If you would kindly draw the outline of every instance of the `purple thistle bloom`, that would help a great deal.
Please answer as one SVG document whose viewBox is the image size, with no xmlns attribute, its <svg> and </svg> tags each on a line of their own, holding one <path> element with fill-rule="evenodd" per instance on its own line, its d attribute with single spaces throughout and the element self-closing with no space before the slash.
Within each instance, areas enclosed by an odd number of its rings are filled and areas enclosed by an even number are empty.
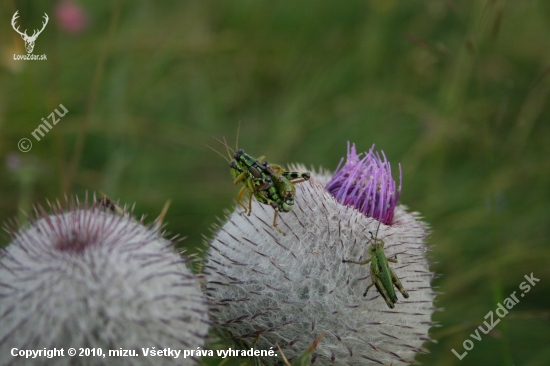
<svg viewBox="0 0 550 366">
<path fill-rule="evenodd" d="M 374 144 L 362 159 L 360 156 L 364 153 L 357 154 L 355 144 L 351 146 L 348 141 L 347 162 L 342 166 L 344 159 L 341 160 L 331 180 L 326 187 L 327 191 L 333 195 L 341 204 L 351 205 L 367 216 L 378 220 L 387 225 L 391 225 L 395 208 L 400 197 L 402 180 L 401 166 L 399 164 L 400 178 L 400 184 L 397 190 L 395 181 L 392 177 L 390 164 L 386 159 L 384 152 L 381 152 L 383 160 L 378 152 L 374 152 Z"/>
</svg>

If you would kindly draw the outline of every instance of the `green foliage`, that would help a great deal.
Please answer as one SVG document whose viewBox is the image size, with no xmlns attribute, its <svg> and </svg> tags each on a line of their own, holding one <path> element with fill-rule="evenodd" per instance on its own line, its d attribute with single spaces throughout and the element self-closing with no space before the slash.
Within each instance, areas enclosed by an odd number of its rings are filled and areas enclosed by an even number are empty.
<svg viewBox="0 0 550 366">
<path fill-rule="evenodd" d="M 365 151 L 375 142 L 392 163 L 403 165 L 402 203 L 423 214 L 434 230 L 431 238 L 433 269 L 442 276 L 434 282 L 441 294 L 436 304 L 445 310 L 434 317 L 441 326 L 432 332 L 438 343 L 426 345 L 432 353 L 417 357 L 424 365 L 513 365 L 544 365 L 547 361 L 548 320 L 550 209 L 550 105 L 550 2 L 543 0 L 519 1 L 490 0 L 446 1 L 294 1 L 98 2 L 82 1 L 90 16 L 90 26 L 84 34 L 68 35 L 55 26 L 54 2 L 3 2 L 0 6 L 0 123 L 0 221 L 18 215 L 19 208 L 30 212 L 32 203 L 61 198 L 66 193 L 105 192 L 123 204 L 137 202 L 136 213 L 149 213 L 151 222 L 168 198 L 173 203 L 166 217 L 169 231 L 189 236 L 182 244 L 192 254 L 205 246 L 202 237 L 224 210 L 234 204 L 235 189 L 225 161 L 205 147 L 212 135 L 233 137 L 241 120 L 240 145 L 253 156 L 265 155 L 279 163 L 301 162 L 334 170 L 349 140 Z M 519 287 L 524 275 L 532 272 L 542 281 L 487 335 L 459 362 L 450 349 L 463 350 L 462 344 L 495 306 Z M 36 42 L 34 54 L 47 54 L 49 61 L 13 61 L 13 52 L 23 53 L 23 41 L 9 26 L 14 11 L 19 9 L 21 25 L 40 24 L 44 11 L 50 15 L 50 22 Z M 30 133 L 61 103 L 70 111 L 41 141 L 35 141 Z M 33 139 L 32 151 L 20 154 L 16 145 L 21 138 Z"/>
</svg>

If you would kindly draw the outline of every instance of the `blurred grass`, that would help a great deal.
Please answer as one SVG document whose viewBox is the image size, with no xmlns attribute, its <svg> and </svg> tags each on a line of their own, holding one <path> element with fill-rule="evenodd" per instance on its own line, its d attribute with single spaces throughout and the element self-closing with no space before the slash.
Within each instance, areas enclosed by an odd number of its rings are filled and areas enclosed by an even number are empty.
<svg viewBox="0 0 550 366">
<path fill-rule="evenodd" d="M 232 146 L 240 120 L 239 145 L 255 156 L 266 155 L 270 161 L 283 164 L 294 162 L 334 169 L 350 140 L 366 151 L 374 142 L 396 167 L 401 162 L 404 177 L 402 203 L 423 214 L 434 230 L 431 238 L 433 270 L 442 275 L 433 282 L 442 293 L 435 304 L 445 309 L 433 317 L 442 326 L 431 333 L 438 343 L 426 345 L 432 353 L 417 358 L 426 365 L 547 365 L 550 328 L 548 312 L 550 209 L 550 2 L 544 0 L 515 2 L 499 0 L 441 1 L 264 1 L 138 2 L 80 2 L 92 19 L 87 32 L 69 36 L 56 26 L 53 1 L 34 3 L 28 1 L 5 1 L 0 6 L 0 157 L 18 168 L 3 163 L 0 172 L 0 220 L 17 216 L 19 208 L 30 212 L 30 204 L 63 197 L 64 192 L 80 195 L 101 190 L 124 203 L 137 203 L 135 212 L 155 218 L 168 198 L 173 200 L 167 216 L 169 230 L 189 237 L 181 244 L 192 253 L 205 246 L 202 237 L 225 209 L 232 207 L 238 189 L 231 182 L 226 162 L 204 145 L 223 149 L 210 136 L 226 137 Z M 450 351 L 464 352 L 462 344 L 495 306 L 513 292 L 530 272 L 542 280 L 510 312 L 461 362 Z M 14 10 L 19 10 L 25 28 L 40 23 L 43 12 L 50 14 L 50 23 L 37 40 L 34 53 L 48 55 L 48 61 L 13 61 L 14 48 L 23 53 L 22 40 L 9 26 Z M 61 102 L 70 112 L 40 141 L 35 141 L 31 133 Z M 81 154 L 72 176 L 70 168 L 79 132 L 87 119 Z M 16 144 L 23 136 L 33 140 L 32 151 L 22 154 Z"/>
</svg>

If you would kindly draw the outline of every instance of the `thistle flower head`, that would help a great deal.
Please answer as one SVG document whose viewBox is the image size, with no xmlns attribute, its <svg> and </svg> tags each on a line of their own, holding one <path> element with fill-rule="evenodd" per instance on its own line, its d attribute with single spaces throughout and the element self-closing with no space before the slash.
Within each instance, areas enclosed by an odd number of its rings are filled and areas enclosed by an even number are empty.
<svg viewBox="0 0 550 366">
<path fill-rule="evenodd" d="M 382 151 L 382 160 L 379 153 L 374 151 L 374 145 L 365 154 L 357 154 L 355 144 L 350 147 L 349 141 L 346 164 L 342 165 L 343 157 L 333 176 L 326 188 L 339 202 L 345 205 L 351 205 L 367 216 L 374 218 L 387 225 L 391 225 L 395 209 L 401 193 L 402 178 L 400 164 L 400 182 L 399 187 L 396 191 L 396 184 L 392 176 L 390 163 L 386 159 L 385 155 Z"/>
<path fill-rule="evenodd" d="M 16 172 L 21 168 L 22 164 L 22 159 L 20 155 L 18 153 L 11 151 L 6 154 L 5 161 L 6 167 L 12 172 Z"/>
<path fill-rule="evenodd" d="M 57 21 L 58 27 L 68 33 L 76 34 L 80 33 L 87 28 L 89 21 L 87 12 L 81 5 L 70 0 L 65 0 L 58 3 L 55 8 L 55 14 Z"/>
<path fill-rule="evenodd" d="M 208 325 L 205 302 L 199 290 L 197 277 L 189 272 L 183 259 L 173 249 L 173 244 L 152 227 L 147 227 L 127 215 L 119 216 L 97 206 L 72 202 L 65 210 L 58 204 L 49 215 L 40 206 L 36 210 L 36 218 L 28 226 L 20 228 L 13 224 L 6 228 L 13 240 L 0 254 L 0 364 L 15 362 L 9 353 L 12 348 L 25 349 L 99 347 L 106 353 L 110 350 L 126 349 L 139 351 L 139 357 L 127 357 L 109 361 L 119 364 L 173 364 L 174 358 L 150 358 L 141 356 L 141 348 L 171 349 L 190 349 L 203 345 Z M 70 357 L 66 355 L 49 360 L 60 365 L 77 364 L 97 364 L 97 358 Z M 192 360 L 183 358 L 178 361 L 190 364 Z"/>
<path fill-rule="evenodd" d="M 241 215 L 238 209 L 228 215 L 211 241 L 205 273 L 207 277 L 206 291 L 213 301 L 212 310 L 213 321 L 218 327 L 228 330 L 239 343 L 251 345 L 258 349 L 276 348 L 276 344 L 281 346 L 286 357 L 291 360 L 301 355 L 322 333 L 326 334 L 312 353 L 311 362 L 320 365 L 400 365 L 414 363 L 415 354 L 425 352 L 422 343 L 429 341 L 428 330 L 433 324 L 430 319 L 434 310 L 433 303 L 434 295 L 429 282 L 432 277 L 425 254 L 426 225 L 418 219 L 418 214 L 407 212 L 403 206 L 394 207 L 392 226 L 387 225 L 367 216 L 354 206 L 343 204 L 324 188 L 336 179 L 329 174 L 312 172 L 311 180 L 296 185 L 296 198 L 293 212 L 279 214 L 278 224 L 287 235 L 282 235 L 272 227 L 273 210 L 268 206 L 253 202 L 251 216 Z M 398 263 L 390 263 L 410 297 L 405 299 L 398 293 L 399 300 L 391 310 L 373 285 L 363 298 L 364 289 L 372 282 L 369 266 L 342 262 L 342 258 L 362 261 L 369 258 L 368 246 L 371 241 L 370 232 L 378 229 L 378 238 L 385 242 L 384 251 L 387 258 L 397 256 Z M 267 364 L 281 363 L 280 357 L 269 357 L 261 360 Z M 346 189 L 358 196 L 362 194 L 349 184 Z M 303 171 L 305 167 L 297 166 L 289 170 Z M 351 160 L 357 157 L 354 150 L 349 155 Z"/>
</svg>

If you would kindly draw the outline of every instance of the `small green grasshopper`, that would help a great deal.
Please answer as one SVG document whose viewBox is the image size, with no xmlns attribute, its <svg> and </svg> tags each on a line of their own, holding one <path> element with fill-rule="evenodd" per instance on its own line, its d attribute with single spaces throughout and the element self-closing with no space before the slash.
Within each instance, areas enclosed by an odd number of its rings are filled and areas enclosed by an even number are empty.
<svg viewBox="0 0 550 366">
<path fill-rule="evenodd" d="M 277 193 L 283 201 L 279 203 L 278 210 L 280 212 L 291 212 L 294 206 L 294 198 L 296 194 L 296 189 L 295 184 L 301 183 L 310 179 L 311 175 L 309 172 L 294 172 L 284 171 L 279 165 L 274 165 L 272 166 L 278 175 L 278 179 L 274 179 L 273 182 Z M 267 198 L 271 198 L 269 194 L 267 194 Z"/>
<path fill-rule="evenodd" d="M 234 178 L 234 185 L 243 182 L 244 186 L 239 193 L 238 198 L 238 202 L 245 210 L 243 213 L 251 214 L 252 208 L 252 197 L 254 196 L 261 203 L 269 205 L 274 209 L 274 216 L 273 225 L 281 234 L 286 235 L 277 225 L 277 217 L 279 212 L 290 212 L 294 206 L 294 199 L 296 192 L 295 184 L 308 180 L 311 177 L 309 172 L 302 173 L 286 171 L 276 164 L 271 165 L 266 161 L 264 155 L 256 159 L 239 149 L 233 154 L 233 158 L 230 162 L 231 171 Z M 249 204 L 247 208 L 242 199 L 247 190 L 249 194 Z"/>
<path fill-rule="evenodd" d="M 250 181 L 254 187 L 253 192 L 261 191 L 268 200 L 276 202 L 280 212 L 289 212 L 293 209 L 296 190 L 294 185 L 310 179 L 310 172 L 290 172 L 275 164 L 270 164 L 266 161 L 264 155 L 256 159 L 245 153 L 241 148 L 234 153 L 234 159 L 229 163 L 235 180 L 235 184 L 243 180 L 246 186 Z M 252 209 L 249 207 L 248 212 Z M 249 182 L 245 182 L 247 178 Z M 273 191 L 272 187 L 276 188 Z"/>
<path fill-rule="evenodd" d="M 215 139 L 226 146 L 230 161 L 215 149 L 209 147 L 226 159 L 229 163 L 234 180 L 234 184 L 243 183 L 244 186 L 238 194 L 238 202 L 245 210 L 243 213 L 250 215 L 252 210 L 252 197 L 254 196 L 261 203 L 269 205 L 274 209 L 274 216 L 273 225 L 281 234 L 286 235 L 277 225 L 277 220 L 278 212 L 290 212 L 294 206 L 294 198 L 296 190 L 294 185 L 310 179 L 310 173 L 288 172 L 278 165 L 268 163 L 263 155 L 257 159 L 247 154 L 241 148 L 234 152 L 232 158 L 229 150 L 234 151 L 225 143 L 227 142 Z M 248 207 L 243 203 L 243 197 L 246 191 L 249 195 L 249 203 Z"/>
<path fill-rule="evenodd" d="M 277 175 L 263 173 L 262 178 L 256 178 L 255 171 L 252 167 L 248 167 L 250 172 L 246 173 L 247 180 L 243 182 L 248 189 L 249 194 L 248 205 L 248 212 L 246 207 L 242 202 L 242 197 L 244 193 L 244 186 L 239 195 L 239 204 L 246 210 L 242 213 L 248 213 L 249 217 L 252 210 L 252 196 L 256 197 L 259 202 L 271 206 L 275 211 L 273 218 L 273 225 L 281 234 L 286 235 L 277 225 L 277 217 L 280 212 L 290 212 L 294 207 L 294 197 L 296 194 L 296 188 L 294 184 L 304 182 L 310 178 L 310 172 L 302 173 L 282 171 L 279 173 L 278 165 L 274 165 L 270 168 L 275 168 Z M 264 161 L 262 165 L 270 166 Z M 235 166 L 231 168 L 237 170 Z M 254 188 L 250 186 L 251 182 Z M 262 156 L 258 161 L 263 158 Z"/>
<path fill-rule="evenodd" d="M 371 258 L 363 261 L 355 261 L 342 259 L 342 263 L 353 263 L 361 265 L 364 265 L 370 262 L 371 263 L 370 270 L 371 279 L 372 283 L 367 287 L 363 295 L 366 296 L 369 288 L 375 285 L 378 291 L 382 296 L 389 307 L 393 309 L 398 299 L 394 289 L 394 285 L 401 292 L 404 298 L 409 298 L 409 295 L 403 287 L 399 279 L 393 270 L 389 266 L 388 262 L 397 263 L 397 259 L 387 259 L 383 251 L 384 241 L 377 238 L 380 222 L 376 232 L 376 236 L 373 236 L 372 231 L 369 231 L 372 239 L 372 242 L 368 250 Z"/>
</svg>

